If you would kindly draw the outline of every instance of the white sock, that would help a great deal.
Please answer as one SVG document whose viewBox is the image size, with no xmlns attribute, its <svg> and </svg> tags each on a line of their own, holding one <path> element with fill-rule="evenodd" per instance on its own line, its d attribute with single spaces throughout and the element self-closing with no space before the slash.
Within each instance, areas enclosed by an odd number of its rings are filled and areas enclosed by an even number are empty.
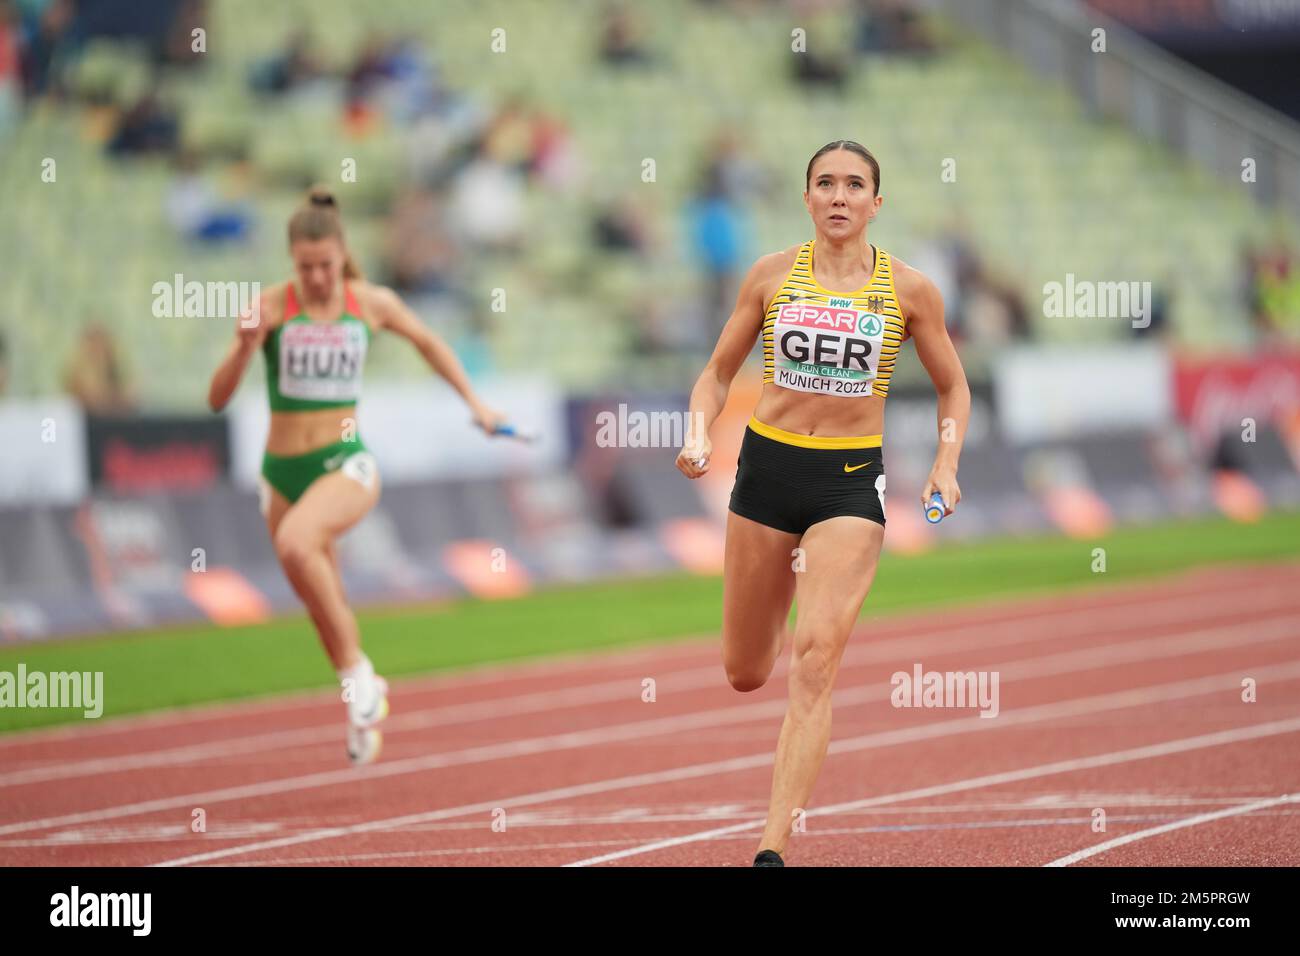
<svg viewBox="0 0 1300 956">
<path fill-rule="evenodd" d="M 352 687 L 351 699 L 348 704 L 350 714 L 358 715 L 367 713 L 372 709 L 376 691 L 373 664 L 363 653 L 358 663 L 350 668 L 342 669 L 337 672 L 345 694 Z"/>
</svg>

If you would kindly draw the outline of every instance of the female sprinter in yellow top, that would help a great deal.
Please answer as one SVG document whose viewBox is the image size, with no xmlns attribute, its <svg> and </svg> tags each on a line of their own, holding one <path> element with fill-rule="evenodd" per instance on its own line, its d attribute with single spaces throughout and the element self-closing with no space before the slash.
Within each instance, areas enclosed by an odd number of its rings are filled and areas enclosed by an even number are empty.
<svg viewBox="0 0 1300 956">
<path fill-rule="evenodd" d="M 792 597 L 799 599 L 788 680 L 788 706 L 777 747 L 769 812 L 754 866 L 780 866 L 796 808 L 806 807 L 828 745 L 831 721 L 831 692 L 845 644 L 874 578 L 884 533 L 883 408 L 901 342 L 910 337 L 937 391 L 941 441 L 920 501 L 939 491 L 948 515 L 961 498 L 955 474 L 971 407 L 969 391 L 960 361 L 946 331 L 941 296 L 928 278 L 867 241 L 867 228 L 881 207 L 879 164 L 867 149 L 851 141 L 836 141 L 818 150 L 807 167 L 804 201 L 814 225 L 815 240 L 759 258 L 742 282 L 736 307 L 690 397 L 690 427 L 676 466 L 691 479 L 708 471 L 709 429 L 723 407 L 731 382 L 761 331 L 764 351 L 764 386 L 743 438 L 727 521 L 724 573 L 723 662 L 729 683 L 743 693 L 763 686 L 784 646 Z M 794 548 L 803 550 L 803 569 L 794 572 Z"/>
<path fill-rule="evenodd" d="M 291 585 L 306 606 L 326 652 L 341 679 L 347 710 L 347 751 L 353 763 L 369 763 L 378 756 L 382 738 L 376 726 L 388 713 L 387 685 L 361 650 L 358 624 L 345 598 L 334 542 L 375 506 L 381 491 L 376 462 L 359 438 L 355 417 L 365 359 L 372 334 L 385 329 L 408 339 L 469 405 L 475 423 L 491 435 L 505 420 L 478 400 L 455 353 L 411 312 L 393 291 L 363 281 L 347 249 L 336 201 L 327 190 L 316 188 L 289 220 L 288 243 L 297 276 L 264 292 L 254 312 L 241 316 L 235 339 L 210 382 L 209 405 L 216 412 L 227 404 L 254 354 L 261 348 L 266 358 L 271 418 L 260 483 L 262 508 L 280 562 Z"/>
</svg>

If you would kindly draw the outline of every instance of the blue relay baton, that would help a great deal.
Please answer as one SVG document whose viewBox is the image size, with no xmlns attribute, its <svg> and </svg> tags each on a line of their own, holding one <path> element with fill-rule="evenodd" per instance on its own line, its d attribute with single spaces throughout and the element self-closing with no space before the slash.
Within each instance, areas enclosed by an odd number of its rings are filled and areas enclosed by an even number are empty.
<svg viewBox="0 0 1300 956">
<path fill-rule="evenodd" d="M 924 511 L 926 521 L 932 524 L 937 524 L 942 520 L 945 514 L 945 505 L 940 492 L 935 491 L 931 496 L 928 504 L 925 506 Z"/>
<path fill-rule="evenodd" d="M 496 426 L 491 434 L 513 438 L 526 442 L 531 442 L 535 440 L 537 436 L 534 432 L 523 430 L 514 425 L 502 423 Z"/>
</svg>

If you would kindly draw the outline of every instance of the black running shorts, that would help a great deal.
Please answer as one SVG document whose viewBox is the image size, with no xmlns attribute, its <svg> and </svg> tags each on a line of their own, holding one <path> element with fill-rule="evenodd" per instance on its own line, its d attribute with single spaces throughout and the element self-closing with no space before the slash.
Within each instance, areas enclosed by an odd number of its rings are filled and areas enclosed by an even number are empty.
<svg viewBox="0 0 1300 956">
<path fill-rule="evenodd" d="M 744 435 L 729 507 L 734 513 L 779 530 L 800 535 L 816 522 L 840 515 L 857 516 L 885 525 L 883 456 L 880 436 L 834 437 L 808 436 L 779 429 L 751 418 Z"/>
</svg>

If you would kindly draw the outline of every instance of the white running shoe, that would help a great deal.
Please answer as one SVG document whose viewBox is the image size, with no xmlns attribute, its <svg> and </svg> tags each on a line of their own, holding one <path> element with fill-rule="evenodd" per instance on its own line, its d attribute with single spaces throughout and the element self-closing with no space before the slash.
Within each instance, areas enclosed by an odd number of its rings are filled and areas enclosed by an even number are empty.
<svg viewBox="0 0 1300 956">
<path fill-rule="evenodd" d="M 387 697 L 388 687 L 386 680 L 378 675 L 374 675 L 372 679 L 373 692 L 369 701 L 348 701 L 348 718 L 350 723 L 360 728 L 372 727 L 387 716 L 389 708 Z"/>
<path fill-rule="evenodd" d="M 349 723 L 347 727 L 347 751 L 349 759 L 353 765 L 359 766 L 374 762 L 379 756 L 382 750 L 383 735 L 381 731 L 375 728 L 359 728 Z"/>
<path fill-rule="evenodd" d="M 374 678 L 375 696 L 368 711 L 358 712 L 349 704 L 349 717 L 347 727 L 347 750 L 350 761 L 355 765 L 362 765 L 374 762 L 379 756 L 382 749 L 383 735 L 376 725 L 388 716 L 389 710 L 387 681 L 377 675 Z"/>
</svg>

